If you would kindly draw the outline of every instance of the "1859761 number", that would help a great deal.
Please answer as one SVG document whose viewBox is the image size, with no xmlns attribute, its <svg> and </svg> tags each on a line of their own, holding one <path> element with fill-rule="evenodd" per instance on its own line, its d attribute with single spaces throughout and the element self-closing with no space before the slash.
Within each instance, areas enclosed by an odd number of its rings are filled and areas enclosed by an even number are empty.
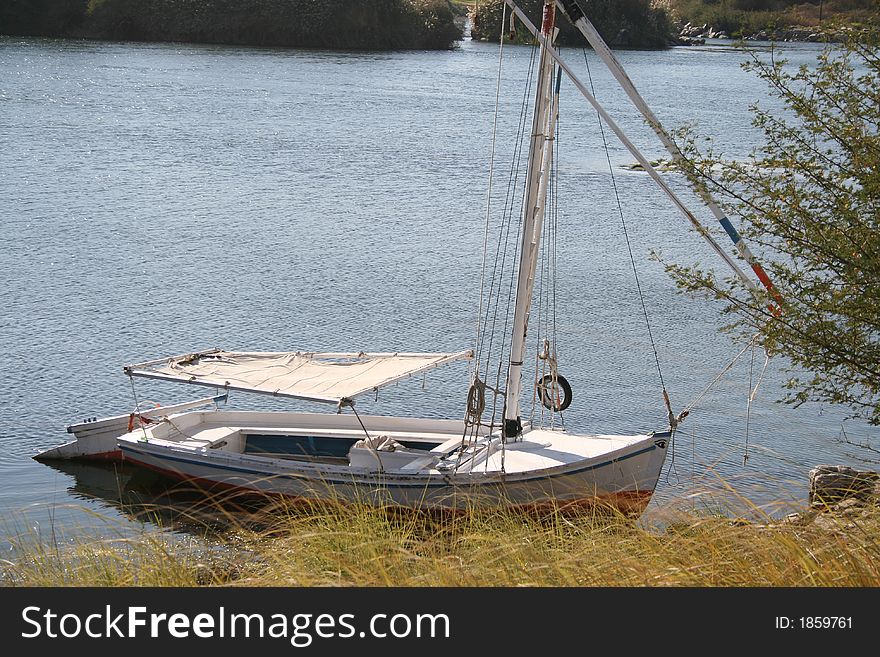
<svg viewBox="0 0 880 657">
<path fill-rule="evenodd" d="M 852 629 L 853 625 L 852 617 L 818 616 L 807 616 L 797 617 L 777 616 L 775 620 L 775 625 L 776 629 L 802 629 L 806 630 L 817 629 Z"/>
</svg>

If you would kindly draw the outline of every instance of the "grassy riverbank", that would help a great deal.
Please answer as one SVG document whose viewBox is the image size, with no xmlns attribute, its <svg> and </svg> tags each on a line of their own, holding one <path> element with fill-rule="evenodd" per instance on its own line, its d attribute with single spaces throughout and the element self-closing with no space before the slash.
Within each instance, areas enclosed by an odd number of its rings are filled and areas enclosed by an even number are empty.
<svg viewBox="0 0 880 657">
<path fill-rule="evenodd" d="M 0 0 L 0 34 L 26 36 L 44 36 L 116 40 L 185 42 L 241 45 L 368 50 L 423 49 L 449 49 L 462 36 L 450 0 Z"/>
<path fill-rule="evenodd" d="M 617 516 L 558 517 L 532 518 L 505 512 L 486 514 L 470 513 L 437 521 L 416 516 L 394 517 L 373 508 L 346 509 L 325 506 L 306 510 L 300 508 L 274 509 L 269 525 L 262 519 L 259 530 L 239 524 L 220 539 L 184 540 L 150 529 L 133 538 L 115 540 L 80 540 L 50 547 L 25 540 L 0 566 L 1 581 L 7 585 L 46 586 L 189 586 L 212 585 L 281 586 L 870 586 L 880 586 L 880 511 L 873 505 L 856 516 L 823 514 L 823 522 L 768 522 L 758 514 L 752 522 L 696 511 L 670 513 L 639 524 Z"/>
</svg>

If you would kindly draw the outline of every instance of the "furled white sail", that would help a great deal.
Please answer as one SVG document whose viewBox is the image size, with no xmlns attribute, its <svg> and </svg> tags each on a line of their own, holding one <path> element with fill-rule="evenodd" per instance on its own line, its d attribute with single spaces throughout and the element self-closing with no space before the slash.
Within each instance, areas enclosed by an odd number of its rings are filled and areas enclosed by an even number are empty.
<svg viewBox="0 0 880 657">
<path fill-rule="evenodd" d="M 131 376 L 178 381 L 226 389 L 239 390 L 314 401 L 340 404 L 349 402 L 356 396 L 452 361 L 471 358 L 471 350 L 454 353 L 362 353 L 262 352 L 230 352 L 217 349 L 150 361 L 124 367 L 125 372 Z"/>
</svg>

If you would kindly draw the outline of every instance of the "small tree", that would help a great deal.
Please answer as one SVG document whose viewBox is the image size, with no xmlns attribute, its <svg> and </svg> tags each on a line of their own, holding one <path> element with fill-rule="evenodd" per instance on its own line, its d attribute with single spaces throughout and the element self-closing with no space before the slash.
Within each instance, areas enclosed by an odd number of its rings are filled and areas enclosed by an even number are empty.
<svg viewBox="0 0 880 657">
<path fill-rule="evenodd" d="M 666 266 L 684 289 L 715 295 L 735 320 L 729 328 L 760 335 L 770 352 L 786 356 L 798 370 L 810 373 L 790 379 L 787 401 L 795 404 L 811 400 L 845 405 L 874 424 L 880 424 L 880 177 L 880 31 L 876 24 L 847 30 L 845 43 L 827 46 L 814 66 L 792 70 L 781 61 L 765 61 L 755 54 L 746 67 L 768 83 L 774 95 L 783 101 L 785 110 L 781 115 L 753 106 L 754 123 L 764 134 L 763 144 L 744 162 L 726 161 L 713 153 L 699 153 L 692 132 L 682 131 L 689 178 L 716 194 L 731 217 L 739 217 L 745 238 L 763 254 L 764 263 L 783 301 L 774 311 L 771 297 L 751 294 L 733 279 L 722 280 L 696 267 Z"/>
</svg>

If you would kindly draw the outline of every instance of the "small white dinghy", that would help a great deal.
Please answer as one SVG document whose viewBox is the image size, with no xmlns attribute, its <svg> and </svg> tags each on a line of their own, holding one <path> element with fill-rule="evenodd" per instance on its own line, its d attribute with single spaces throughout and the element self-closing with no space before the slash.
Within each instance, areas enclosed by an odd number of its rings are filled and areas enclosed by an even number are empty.
<svg viewBox="0 0 880 657">
<path fill-rule="evenodd" d="M 67 426 L 66 431 L 76 436 L 74 440 L 38 453 L 33 458 L 38 461 L 65 460 L 117 461 L 123 459 L 117 440 L 122 435 L 165 416 L 212 404 L 217 405 L 225 402 L 228 396 L 223 394 L 165 406 L 158 405 L 153 408 L 99 419 L 94 417 Z"/>
<path fill-rule="evenodd" d="M 333 404 L 338 414 L 204 410 L 183 404 L 76 426 L 77 442 L 52 451 L 59 455 L 86 453 L 114 454 L 113 441 L 126 461 L 209 488 L 222 487 L 297 498 L 354 502 L 428 510 L 453 510 L 485 505 L 572 510 L 599 504 L 638 514 L 647 506 L 662 470 L 669 442 L 679 420 L 659 379 L 670 427 L 660 432 L 613 435 L 566 432 L 562 414 L 572 401 L 571 388 L 558 372 L 554 325 L 537 313 L 534 398 L 544 408 L 530 420 L 521 411 L 523 364 L 536 274 L 542 279 L 539 288 L 555 305 L 555 248 L 542 255 L 541 244 L 555 240 L 557 194 L 552 182 L 560 81 L 564 72 L 655 182 L 723 259 L 754 289 L 754 285 L 701 225 L 562 60 L 553 45 L 557 4 L 585 36 L 676 159 L 681 156 L 574 0 L 546 0 L 540 30 L 509 0 L 510 11 L 537 37 L 539 61 L 528 69 L 535 85 L 531 126 L 520 123 L 520 139 L 528 141 L 526 174 L 519 198 L 505 205 L 505 218 L 498 232 L 499 262 L 484 268 L 476 349 L 457 353 L 288 353 L 204 351 L 127 366 L 127 376 L 177 381 L 212 387 L 225 394 L 232 390 Z M 463 358 L 473 362 L 463 419 L 437 419 L 359 415 L 354 409 L 355 397 Z M 699 191 L 763 283 L 766 276 L 711 198 Z M 505 258 L 503 232 L 520 236 L 514 253 Z M 499 338 L 494 327 L 511 327 Z M 539 307 L 557 311 L 550 301 Z M 512 307 L 507 320 L 497 316 Z M 512 207 L 523 208 L 514 218 Z M 549 259 L 537 270 L 541 257 Z"/>
</svg>

